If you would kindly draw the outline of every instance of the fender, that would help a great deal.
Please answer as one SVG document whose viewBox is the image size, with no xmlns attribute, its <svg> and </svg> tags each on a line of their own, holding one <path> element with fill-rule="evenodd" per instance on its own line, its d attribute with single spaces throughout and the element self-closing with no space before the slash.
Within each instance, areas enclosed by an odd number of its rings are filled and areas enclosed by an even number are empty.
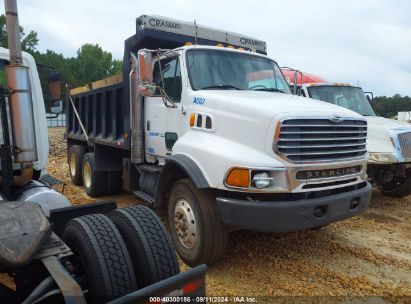
<svg viewBox="0 0 411 304">
<path fill-rule="evenodd" d="M 176 154 L 178 155 L 173 155 L 166 159 L 166 162 L 159 176 L 157 184 L 157 189 L 156 191 L 154 208 L 160 207 L 165 205 L 166 199 L 165 195 L 168 193 L 171 187 L 176 180 L 187 177 L 191 179 L 197 188 L 210 188 L 209 184 L 202 172 L 195 162 L 187 156 L 182 154 Z"/>
<path fill-rule="evenodd" d="M 166 163 L 165 167 L 166 169 L 167 164 L 174 164 L 179 166 L 187 175 L 193 182 L 197 188 L 209 188 L 210 186 L 206 179 L 205 178 L 201 170 L 193 160 L 187 156 L 182 154 L 176 154 L 178 155 L 173 155 L 166 159 Z"/>
</svg>

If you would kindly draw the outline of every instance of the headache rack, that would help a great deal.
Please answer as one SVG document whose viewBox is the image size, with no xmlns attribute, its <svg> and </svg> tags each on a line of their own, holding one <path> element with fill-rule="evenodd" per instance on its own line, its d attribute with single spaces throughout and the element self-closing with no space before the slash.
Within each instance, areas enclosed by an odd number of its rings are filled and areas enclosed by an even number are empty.
<svg viewBox="0 0 411 304">
<path fill-rule="evenodd" d="M 281 156 L 291 162 L 300 162 L 298 163 L 310 162 L 339 161 L 339 160 L 362 157 L 366 153 L 367 123 L 365 120 L 357 119 L 344 119 L 343 121 L 335 122 L 328 118 L 310 119 L 291 119 L 282 120 L 279 135 L 274 145 L 274 150 Z"/>
</svg>

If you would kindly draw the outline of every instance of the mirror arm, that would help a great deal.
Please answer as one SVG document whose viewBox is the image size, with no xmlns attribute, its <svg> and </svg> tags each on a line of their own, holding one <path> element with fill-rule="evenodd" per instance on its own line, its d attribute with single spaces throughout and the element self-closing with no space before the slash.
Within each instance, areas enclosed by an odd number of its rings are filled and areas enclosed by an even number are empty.
<svg viewBox="0 0 411 304">
<path fill-rule="evenodd" d="M 370 94 L 371 96 L 371 102 L 373 102 L 374 96 L 373 92 L 364 92 L 364 94 Z"/>
<path fill-rule="evenodd" d="M 162 87 L 158 86 L 164 105 L 168 108 L 174 108 L 178 107 L 176 105 L 166 93 L 163 89 Z M 167 102 L 171 103 L 173 105 L 169 106 Z"/>
<path fill-rule="evenodd" d="M 157 61 L 159 68 L 161 83 L 161 88 L 159 85 L 159 88 L 164 105 L 168 108 L 175 108 L 177 107 L 173 101 L 171 99 L 166 93 L 163 88 L 164 88 L 164 81 L 161 64 L 160 61 L 160 51 L 158 48 L 157 53 Z M 171 106 L 169 106 L 167 102 L 169 102 L 173 105 Z"/>
<path fill-rule="evenodd" d="M 53 119 L 57 118 L 60 114 L 56 114 L 52 115 L 46 115 L 46 119 Z M 47 113 L 45 114 L 49 114 L 51 113 Z"/>
</svg>

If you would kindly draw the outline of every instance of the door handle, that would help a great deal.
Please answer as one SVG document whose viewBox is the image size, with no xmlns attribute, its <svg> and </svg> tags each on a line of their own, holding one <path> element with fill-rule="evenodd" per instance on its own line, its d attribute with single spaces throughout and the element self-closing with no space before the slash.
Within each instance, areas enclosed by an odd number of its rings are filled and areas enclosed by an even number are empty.
<svg viewBox="0 0 411 304">
<path fill-rule="evenodd" d="M 147 119 L 146 126 L 147 131 L 150 131 L 150 121 L 148 120 Z"/>
</svg>

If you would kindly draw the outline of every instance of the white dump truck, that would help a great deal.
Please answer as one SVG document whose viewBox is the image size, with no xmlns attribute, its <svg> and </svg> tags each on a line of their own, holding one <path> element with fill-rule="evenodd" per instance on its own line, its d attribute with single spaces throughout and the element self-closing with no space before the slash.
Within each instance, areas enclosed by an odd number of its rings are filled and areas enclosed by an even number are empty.
<svg viewBox="0 0 411 304">
<path fill-rule="evenodd" d="M 205 296 L 205 265 L 201 265 L 186 272 L 180 273 L 178 261 L 169 235 L 158 217 L 148 207 L 140 206 L 118 209 L 113 201 L 73 206 L 66 197 L 52 188 L 58 181 L 44 173 L 48 157 L 48 137 L 45 107 L 36 63 L 31 55 L 21 51 L 16 0 L 5 0 L 9 50 L 0 47 L 0 169 L 0 273 L 4 274 L 0 283 L 0 303 L 106 303 L 114 300 L 118 303 L 135 303 L 162 302 L 165 296 L 172 301 L 198 303 L 196 296 Z M 58 100 L 61 94 L 58 71 L 49 71 L 49 83 L 53 99 Z M 55 102 L 54 110 L 62 109 L 61 100 Z M 10 279 L 15 287 L 10 289 Z"/>
<path fill-rule="evenodd" d="M 331 83 L 315 75 L 306 73 L 297 72 L 298 81 L 298 85 L 295 90 L 297 94 L 314 99 L 323 101 L 349 109 L 365 116 L 368 124 L 368 129 L 367 150 L 369 153 L 368 170 L 368 174 L 372 182 L 386 195 L 396 197 L 402 197 L 411 194 L 411 125 L 407 123 L 392 119 L 377 116 L 372 107 L 372 97 L 366 96 L 361 88 L 347 84 L 341 83 Z M 294 83 L 295 71 L 283 70 L 284 74 L 292 81 L 292 87 Z"/>
<path fill-rule="evenodd" d="M 292 95 L 277 63 L 266 55 L 266 43 L 254 38 L 164 17 L 143 15 L 136 20 L 136 34 L 126 40 L 122 74 L 72 90 L 68 101 L 67 124 L 67 152 L 72 182 L 83 185 L 87 193 L 92 196 L 114 193 L 123 189 L 130 191 L 154 208 L 166 207 L 171 237 L 182 260 L 190 265 L 215 263 L 222 257 L 227 246 L 230 230 L 241 229 L 274 232 L 283 232 L 320 227 L 358 214 L 367 209 L 371 194 L 371 187 L 367 180 L 366 169 L 367 157 L 366 148 L 367 122 L 362 116 L 352 111 L 326 103 L 310 102 L 303 98 Z"/>
</svg>

